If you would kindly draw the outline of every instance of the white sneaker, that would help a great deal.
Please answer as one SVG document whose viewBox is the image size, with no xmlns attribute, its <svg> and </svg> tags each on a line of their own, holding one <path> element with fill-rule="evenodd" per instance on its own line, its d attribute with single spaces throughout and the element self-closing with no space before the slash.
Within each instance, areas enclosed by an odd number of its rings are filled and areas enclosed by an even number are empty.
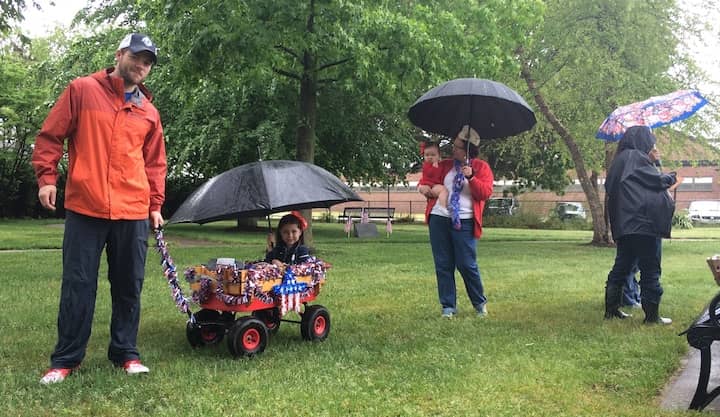
<svg viewBox="0 0 720 417">
<path fill-rule="evenodd" d="M 134 359 L 136 360 L 130 360 L 125 362 L 122 367 L 128 375 L 134 375 L 138 374 L 149 373 L 149 368 L 142 364 L 140 360 Z"/>
<path fill-rule="evenodd" d="M 40 381 L 40 384 L 46 385 L 58 383 L 64 381 L 67 376 L 72 372 L 72 368 L 51 368 L 44 374 Z"/>
</svg>

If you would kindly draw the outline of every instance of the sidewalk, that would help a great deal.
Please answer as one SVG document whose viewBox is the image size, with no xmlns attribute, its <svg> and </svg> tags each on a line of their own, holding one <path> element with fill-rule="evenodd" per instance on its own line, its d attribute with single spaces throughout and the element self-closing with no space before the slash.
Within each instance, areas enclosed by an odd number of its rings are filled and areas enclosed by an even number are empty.
<svg viewBox="0 0 720 417">
<path fill-rule="evenodd" d="M 687 410 L 696 389 L 700 370 L 700 351 L 690 346 L 689 347 L 688 355 L 681 360 L 681 368 L 671 379 L 661 394 L 661 408 L 672 410 Z M 707 390 L 710 392 L 716 387 L 720 385 L 720 372 L 718 369 L 720 366 L 720 343 L 713 343 L 711 347 L 712 355 L 711 371 L 710 378 Z M 703 411 L 711 415 L 720 415 L 720 396 L 713 400 Z"/>
</svg>

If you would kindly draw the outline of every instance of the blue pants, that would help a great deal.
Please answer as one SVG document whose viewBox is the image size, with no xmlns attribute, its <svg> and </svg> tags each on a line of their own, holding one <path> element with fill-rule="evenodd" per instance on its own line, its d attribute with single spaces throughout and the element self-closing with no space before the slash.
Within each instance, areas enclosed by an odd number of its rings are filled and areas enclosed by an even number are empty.
<svg viewBox="0 0 720 417">
<path fill-rule="evenodd" d="M 474 308 L 479 311 L 487 301 L 485 296 L 481 277 L 476 260 L 476 240 L 473 234 L 474 221 L 470 219 L 462 219 L 460 230 L 453 229 L 451 218 L 435 215 L 429 215 L 429 235 L 435 266 L 439 299 L 442 308 L 456 311 L 456 299 L 455 268 L 459 271 L 463 279 L 468 296 Z"/>
<path fill-rule="evenodd" d="M 636 280 L 636 275 L 639 270 L 636 263 L 632 269 L 630 274 L 628 274 L 625 284 L 623 288 L 622 306 L 633 306 L 639 304 L 641 301 L 640 288 L 638 283 Z"/>
<path fill-rule="evenodd" d="M 125 361 L 139 358 L 136 343 L 140 314 L 140 296 L 143 284 L 149 227 L 149 220 L 109 220 L 90 217 L 67 211 L 66 216 L 63 246 L 63 276 L 57 325 L 58 331 L 58 341 L 51 358 L 51 368 L 72 368 L 78 366 L 83 359 L 91 331 L 97 291 L 98 273 L 102 251 L 106 249 L 112 304 L 112 311 L 108 357 L 114 364 L 121 364 Z"/>
<path fill-rule="evenodd" d="M 640 284 L 642 301 L 659 305 L 663 290 L 660 284 L 661 268 L 661 248 L 662 242 L 661 238 L 643 235 L 627 235 L 617 240 L 617 246 L 615 262 L 608 276 L 607 283 L 621 287 L 625 284 L 627 278 L 636 262 L 640 272 Z"/>
</svg>

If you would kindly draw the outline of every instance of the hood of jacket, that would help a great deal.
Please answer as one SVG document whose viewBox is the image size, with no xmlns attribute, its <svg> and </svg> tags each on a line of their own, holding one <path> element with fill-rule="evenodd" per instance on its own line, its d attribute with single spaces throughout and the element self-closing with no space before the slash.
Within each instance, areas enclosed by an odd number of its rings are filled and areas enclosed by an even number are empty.
<svg viewBox="0 0 720 417">
<path fill-rule="evenodd" d="M 654 147 L 656 143 L 656 138 L 648 126 L 633 126 L 628 128 L 618 144 L 617 152 L 619 153 L 625 150 L 630 149 L 638 150 L 646 154 L 650 152 Z"/>
</svg>

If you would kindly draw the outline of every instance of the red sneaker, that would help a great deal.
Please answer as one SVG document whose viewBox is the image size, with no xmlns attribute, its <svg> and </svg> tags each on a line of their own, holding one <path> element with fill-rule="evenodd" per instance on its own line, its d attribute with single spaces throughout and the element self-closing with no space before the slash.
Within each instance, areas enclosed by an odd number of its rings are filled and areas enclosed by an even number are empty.
<svg viewBox="0 0 720 417">
<path fill-rule="evenodd" d="M 57 383 L 64 381 L 66 377 L 72 373 L 73 369 L 71 368 L 51 368 L 44 374 L 40 381 L 41 384 L 45 385 Z"/>
<path fill-rule="evenodd" d="M 125 362 L 122 366 L 125 371 L 128 375 L 132 375 L 145 373 L 149 373 L 149 368 L 143 365 L 137 358 L 133 360 L 129 360 Z"/>
</svg>

